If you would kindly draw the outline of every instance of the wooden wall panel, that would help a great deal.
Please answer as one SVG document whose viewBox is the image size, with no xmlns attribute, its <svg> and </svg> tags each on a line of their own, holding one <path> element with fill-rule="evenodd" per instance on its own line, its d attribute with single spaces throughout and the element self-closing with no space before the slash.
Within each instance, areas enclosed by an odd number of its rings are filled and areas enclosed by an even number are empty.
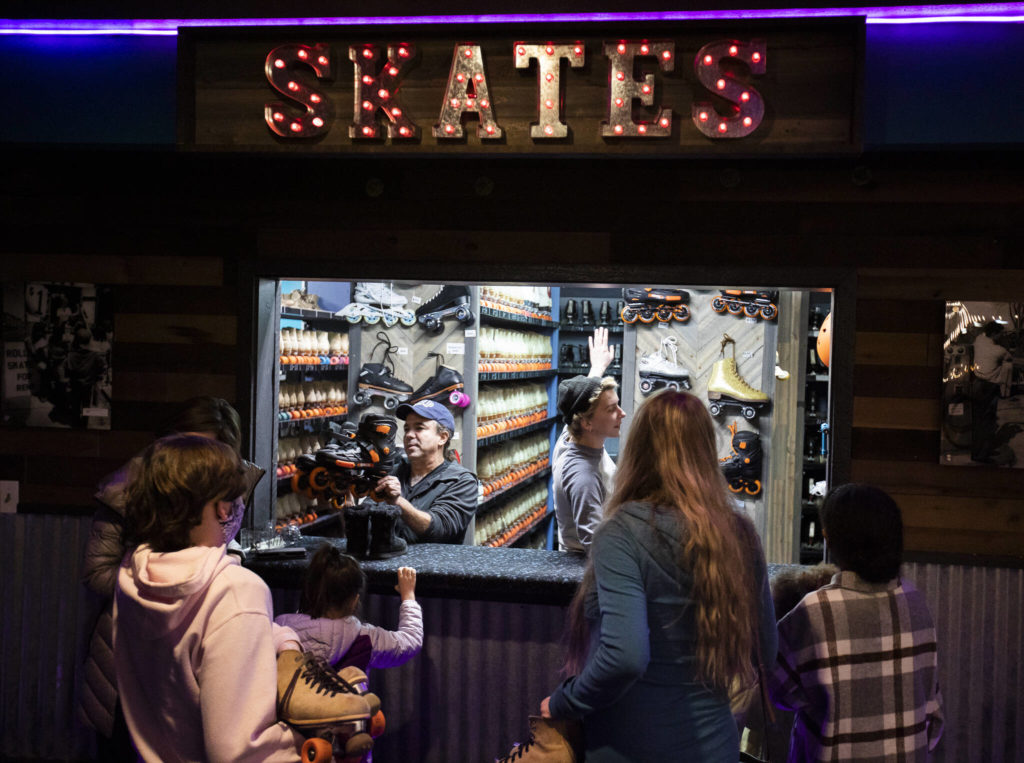
<svg viewBox="0 0 1024 763">
<path fill-rule="evenodd" d="M 923 270 L 901 267 L 889 269 L 868 268 L 858 271 L 857 327 L 855 332 L 854 407 L 851 475 L 854 480 L 874 483 L 889 491 L 903 508 L 906 547 L 910 552 L 1024 556 L 1024 498 L 1018 490 L 1024 476 L 1020 469 L 1002 469 L 980 466 L 948 466 L 939 464 L 939 430 L 942 425 L 941 378 L 944 303 L 948 299 L 1006 300 L 1024 295 L 1024 272 L 1017 270 Z"/>
<path fill-rule="evenodd" d="M 176 410 L 181 401 L 202 393 L 235 401 L 237 396 L 238 338 L 239 329 L 237 284 L 228 280 L 236 265 L 222 257 L 67 253 L 4 255 L 5 280 L 78 281 L 109 285 L 115 313 L 112 358 L 113 371 L 112 430 L 32 429 L 3 431 L 0 440 L 0 468 L 5 478 L 20 482 L 20 511 L 87 513 L 93 510 L 92 496 L 97 482 L 147 444 L 158 425 Z M 113 237 L 112 251 L 123 249 L 123 238 Z"/>
</svg>

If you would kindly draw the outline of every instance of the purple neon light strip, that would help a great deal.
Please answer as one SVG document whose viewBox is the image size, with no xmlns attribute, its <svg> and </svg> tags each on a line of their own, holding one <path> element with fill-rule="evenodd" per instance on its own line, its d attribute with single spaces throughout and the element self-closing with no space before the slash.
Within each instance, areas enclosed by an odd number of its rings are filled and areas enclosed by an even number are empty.
<svg viewBox="0 0 1024 763">
<path fill-rule="evenodd" d="M 127 34 L 132 35 L 177 35 L 177 27 L 252 27 L 408 25 L 433 24 L 500 24 L 515 23 L 664 21 L 777 19 L 864 16 L 867 23 L 884 24 L 955 23 L 1024 23 L 1024 2 L 941 5 L 816 8 L 786 8 L 762 10 L 684 11 L 633 13 L 486 14 L 474 15 L 385 17 L 379 16 L 355 17 L 218 19 L 162 19 L 60 20 L 0 19 L 0 34 L 83 35 Z"/>
</svg>

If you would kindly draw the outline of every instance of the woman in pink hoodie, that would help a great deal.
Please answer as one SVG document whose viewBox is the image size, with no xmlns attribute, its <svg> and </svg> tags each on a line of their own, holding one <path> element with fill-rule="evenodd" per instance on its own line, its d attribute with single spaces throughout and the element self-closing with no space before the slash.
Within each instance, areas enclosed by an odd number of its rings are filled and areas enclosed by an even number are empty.
<svg viewBox="0 0 1024 763">
<path fill-rule="evenodd" d="M 273 623 L 270 591 L 262 580 L 225 553 L 226 542 L 236 534 L 244 510 L 240 498 L 247 484 L 237 454 L 227 445 L 201 436 L 181 435 L 160 439 L 145 451 L 138 473 L 126 489 L 125 540 L 135 547 L 119 568 L 114 610 L 114 654 L 118 686 L 128 726 L 141 757 L 147 761 L 297 761 L 304 737 L 277 719 L 277 651 L 299 648 L 295 632 Z"/>
</svg>

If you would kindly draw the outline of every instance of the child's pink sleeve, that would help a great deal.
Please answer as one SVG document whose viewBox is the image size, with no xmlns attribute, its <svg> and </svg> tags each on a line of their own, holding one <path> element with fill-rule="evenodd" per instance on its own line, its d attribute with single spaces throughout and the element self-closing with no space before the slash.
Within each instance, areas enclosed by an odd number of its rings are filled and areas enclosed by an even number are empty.
<svg viewBox="0 0 1024 763">
<path fill-rule="evenodd" d="M 283 626 L 273 621 L 272 626 L 273 640 L 276 654 L 280 654 L 283 651 L 291 650 L 302 651 L 299 638 L 295 631 L 291 628 L 287 626 Z"/>
<path fill-rule="evenodd" d="M 369 666 L 375 668 L 397 667 L 416 656 L 421 650 L 423 642 L 423 632 L 422 611 L 418 602 L 414 600 L 407 600 L 400 603 L 398 631 L 390 631 L 367 624 L 362 624 L 362 632 L 370 637 L 372 648 L 372 654 Z"/>
</svg>

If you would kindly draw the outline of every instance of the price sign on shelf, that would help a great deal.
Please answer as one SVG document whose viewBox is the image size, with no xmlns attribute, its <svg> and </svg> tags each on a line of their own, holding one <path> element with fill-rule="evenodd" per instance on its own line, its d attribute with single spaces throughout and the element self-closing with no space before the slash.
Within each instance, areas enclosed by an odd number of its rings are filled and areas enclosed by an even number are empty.
<svg viewBox="0 0 1024 763">
<path fill-rule="evenodd" d="M 403 356 L 408 355 L 408 347 L 402 346 L 397 346 L 396 349 L 398 355 Z"/>
<path fill-rule="evenodd" d="M 449 342 L 446 346 L 446 354 L 451 355 L 465 355 L 465 343 L 457 343 Z"/>
</svg>

